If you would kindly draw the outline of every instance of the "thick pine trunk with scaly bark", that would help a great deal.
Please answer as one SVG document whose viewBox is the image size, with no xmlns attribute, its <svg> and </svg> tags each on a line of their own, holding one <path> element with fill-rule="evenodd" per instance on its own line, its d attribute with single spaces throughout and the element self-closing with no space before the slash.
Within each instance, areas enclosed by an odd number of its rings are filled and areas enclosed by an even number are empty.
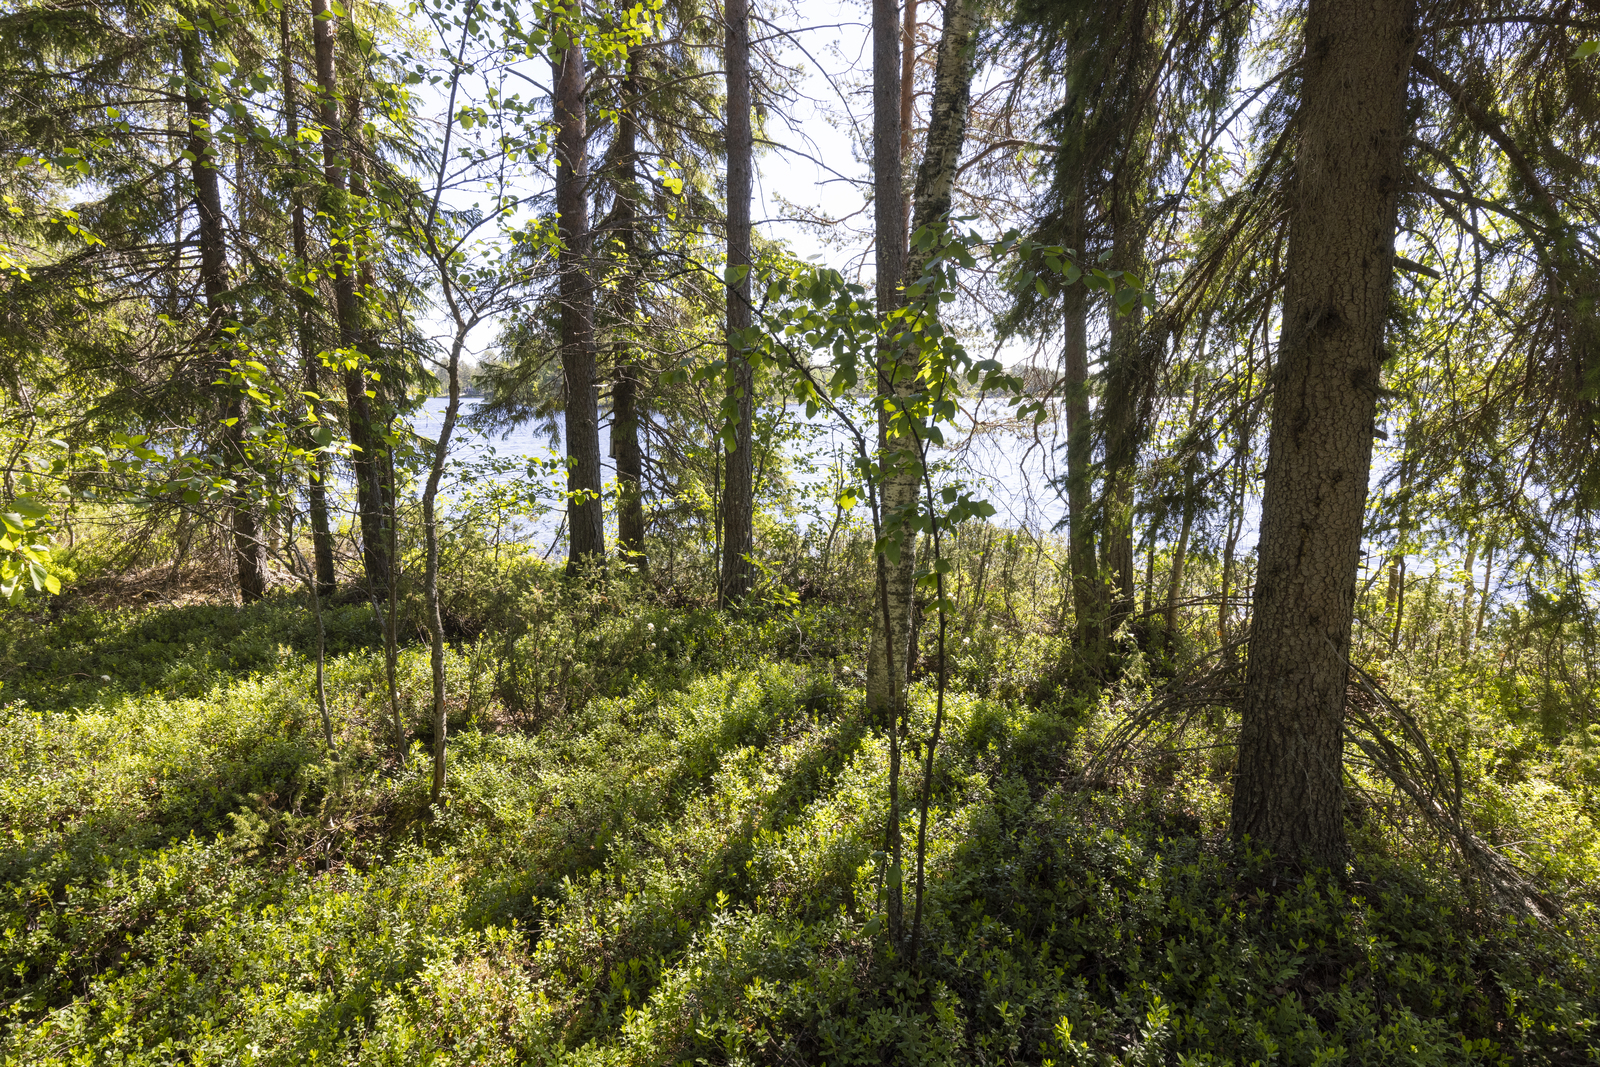
<svg viewBox="0 0 1600 1067">
<path fill-rule="evenodd" d="M 751 324 L 751 212 L 753 152 L 751 113 L 748 0 L 727 0 L 725 11 L 727 198 L 727 269 L 732 272 L 744 267 L 744 275 L 726 286 L 726 354 L 730 371 L 725 404 L 736 412 L 734 439 L 726 454 L 723 508 L 723 550 L 718 605 L 725 608 L 739 602 L 749 590 L 752 570 L 748 557 L 753 550 L 753 378 L 749 364 L 740 354 L 741 335 Z"/>
<path fill-rule="evenodd" d="M 565 442 L 568 467 L 569 575 L 576 575 L 583 566 L 604 559 L 604 543 L 593 318 L 593 289 L 590 278 L 592 242 L 588 214 L 585 56 L 576 39 L 553 64 L 555 88 L 556 152 L 556 201 L 562 245 L 558 260 L 561 328 L 561 353 L 565 391 Z"/>
<path fill-rule="evenodd" d="M 624 336 L 614 351 L 611 439 L 618 477 L 618 551 L 624 561 L 647 573 L 648 559 L 645 550 L 645 519 L 642 501 L 643 459 L 640 441 L 638 401 L 641 369 L 627 352 L 634 342 L 624 326 Z M 619 172 L 615 222 L 626 262 L 619 288 L 620 319 L 630 326 L 638 312 L 638 269 L 639 237 L 637 233 L 638 163 L 638 110 L 642 103 L 641 49 L 630 52 L 628 72 L 622 84 L 623 107 L 619 115 L 617 156 Z"/>
<path fill-rule="evenodd" d="M 291 4 L 285 1 L 280 8 L 281 88 L 285 118 L 285 140 L 288 146 L 293 184 L 290 195 L 292 247 L 297 268 L 304 271 L 309 264 L 309 242 L 301 174 L 302 159 L 299 146 L 299 113 L 298 84 L 294 74 L 291 35 Z M 328 510 L 326 485 L 329 465 L 325 454 L 319 451 L 315 457 L 308 487 L 308 507 L 313 540 L 314 579 L 317 597 L 332 597 L 336 586 L 334 547 Z M 292 294 L 296 309 L 296 335 L 304 388 L 313 398 L 321 395 L 321 369 L 313 328 L 314 305 L 312 296 L 296 285 Z M 313 413 L 321 414 L 320 400 L 307 398 Z"/>
<path fill-rule="evenodd" d="M 350 352 L 357 348 L 360 331 L 360 313 L 356 283 L 356 267 L 347 196 L 347 163 L 339 103 L 340 95 L 335 68 L 337 21 L 326 0 L 311 0 L 311 8 L 324 172 L 324 211 L 332 221 L 333 233 L 329 251 L 340 350 Z M 382 445 L 367 392 L 367 380 L 360 367 L 347 367 L 342 375 L 349 438 L 354 450 L 351 461 L 355 483 L 363 562 L 369 590 L 373 595 L 389 588 L 391 563 L 384 509 Z"/>
<path fill-rule="evenodd" d="M 219 156 L 212 137 L 208 104 L 202 91 L 203 61 L 198 30 L 183 31 L 180 41 L 180 57 L 184 78 L 187 126 L 186 150 L 189 154 L 196 212 L 201 279 L 206 303 L 205 343 L 217 347 L 215 360 L 225 372 L 226 354 L 222 352 L 229 288 L 226 244 L 218 172 Z M 247 604 L 262 598 L 266 589 L 266 558 L 253 501 L 248 490 L 241 488 L 230 494 L 231 532 L 240 597 Z M 245 480 L 250 466 L 244 439 L 250 406 L 241 392 L 225 385 L 222 399 L 225 419 L 223 455 L 229 475 Z"/>
<path fill-rule="evenodd" d="M 1232 804 L 1232 834 L 1287 860 L 1338 867 L 1344 860 L 1343 718 L 1355 590 L 1392 274 L 1399 191 L 1403 182 L 1407 82 L 1416 40 L 1411 0 L 1311 0 L 1307 17 L 1281 336 L 1276 367 L 1243 715 Z"/>
</svg>

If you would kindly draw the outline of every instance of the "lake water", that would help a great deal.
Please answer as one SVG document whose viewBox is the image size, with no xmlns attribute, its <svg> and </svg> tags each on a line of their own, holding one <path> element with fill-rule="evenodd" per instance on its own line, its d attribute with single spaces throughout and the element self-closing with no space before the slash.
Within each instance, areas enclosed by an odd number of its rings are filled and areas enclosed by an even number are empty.
<svg viewBox="0 0 1600 1067">
<path fill-rule="evenodd" d="M 957 481 L 996 507 L 995 523 L 1045 533 L 1065 519 L 1065 501 L 1050 485 L 1063 471 L 1064 458 L 1057 446 L 1064 441 L 1064 424 L 1054 421 L 1019 429 L 1006 418 L 1010 410 L 1003 403 L 988 402 L 964 412 L 962 435 L 949 434 L 946 448 L 939 450 L 938 480 Z M 503 434 L 478 432 L 458 425 L 452 444 L 452 483 L 444 488 L 447 495 L 459 495 L 469 480 L 529 483 L 528 466 L 558 461 L 563 454 L 561 441 L 526 423 Z M 847 462 L 853 454 L 853 437 L 825 414 L 808 421 L 802 408 L 789 407 L 785 416 L 809 427 L 812 441 L 791 451 L 791 458 L 810 457 L 812 474 L 796 468 L 790 475 L 798 485 L 811 487 L 818 502 L 815 515 L 804 511 L 790 515 L 797 524 L 806 525 L 833 511 L 831 500 L 823 504 L 822 484 L 839 457 Z M 561 515 L 557 502 L 542 512 L 532 507 L 522 516 L 526 539 L 555 548 L 550 542 L 561 539 Z M 424 438 L 437 439 L 447 401 L 436 397 L 425 402 L 414 418 L 413 429 Z M 600 430 L 603 479 L 608 487 L 615 481 L 615 464 L 610 455 L 609 422 L 603 418 Z M 544 482 L 552 486 L 565 478 L 558 470 L 543 474 Z M 468 415 L 479 404 L 475 398 L 463 398 L 462 415 Z"/>
<path fill-rule="evenodd" d="M 962 408 L 962 434 L 950 434 L 936 464 L 936 485 L 957 481 L 996 507 L 995 524 L 1046 534 L 1066 519 L 1066 501 L 1052 486 L 1064 477 L 1065 420 L 1053 419 L 1036 426 L 1015 424 L 1003 402 L 988 401 Z M 538 489 L 541 497 L 516 514 L 516 536 L 554 558 L 565 550 L 564 517 L 558 493 L 565 480 L 559 415 L 556 438 L 526 423 L 502 434 L 487 434 L 458 425 L 452 446 L 452 462 L 444 493 L 459 500 L 471 481 Z M 798 486 L 811 489 L 807 505 L 787 515 L 800 528 L 831 520 L 833 511 L 830 470 L 841 459 L 847 464 L 854 451 L 853 438 L 826 413 L 808 421 L 802 408 L 792 405 L 785 415 L 813 429 L 811 444 L 791 452 L 792 459 L 812 458 L 809 475 L 801 462 L 792 465 L 790 476 Z M 412 426 L 419 435 L 435 441 L 441 426 L 446 400 L 434 397 L 418 410 Z M 1259 486 L 1252 486 L 1237 551 L 1253 551 L 1258 535 Z M 603 481 L 608 488 L 615 482 L 615 464 L 610 455 L 609 424 L 603 415 L 600 429 Z M 1435 559 L 1408 556 L 1408 572 L 1420 577 L 1433 571 Z M 1362 583 L 1387 560 L 1377 548 L 1363 560 Z M 1376 456 L 1371 485 L 1380 482 L 1384 460 Z M 461 414 L 469 414 L 480 401 L 464 397 Z M 528 464 L 556 464 L 555 468 L 528 474 Z M 608 543 L 615 537 L 614 520 L 607 532 Z"/>
</svg>

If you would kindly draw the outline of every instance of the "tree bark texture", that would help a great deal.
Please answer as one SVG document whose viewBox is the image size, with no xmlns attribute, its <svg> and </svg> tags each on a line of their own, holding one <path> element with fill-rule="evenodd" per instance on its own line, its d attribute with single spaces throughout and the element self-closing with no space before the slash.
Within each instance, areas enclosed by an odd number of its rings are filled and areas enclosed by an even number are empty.
<svg viewBox="0 0 1600 1067">
<path fill-rule="evenodd" d="M 748 0 L 727 0 L 725 7 L 727 202 L 727 270 L 745 269 L 744 276 L 726 287 L 726 355 L 730 372 L 723 413 L 735 417 L 735 436 L 726 456 L 721 580 L 719 587 L 719 606 L 726 608 L 740 601 L 750 589 L 752 567 L 747 558 L 753 551 L 753 374 L 741 352 L 742 334 L 751 323 L 751 212 L 753 153 L 751 110 Z"/>
<path fill-rule="evenodd" d="M 876 577 L 866 688 L 867 711 L 887 726 L 889 743 L 888 794 L 883 851 L 889 856 L 884 881 L 887 932 L 891 945 L 900 946 L 903 933 L 903 874 L 900 796 L 901 747 L 911 616 L 911 568 L 915 550 L 912 533 L 902 530 L 896 559 L 881 551 L 874 558 Z M 902 169 L 900 117 L 899 0 L 872 0 L 873 75 L 873 149 L 876 292 L 879 314 L 886 320 L 898 306 L 905 257 L 906 219 Z M 881 537 L 909 502 L 892 481 L 878 488 L 874 519 Z M 893 397 L 901 368 L 893 343 L 883 342 L 876 353 L 879 397 Z M 887 467 L 894 462 L 886 412 L 879 410 L 877 442 L 881 459 Z"/>
<path fill-rule="evenodd" d="M 897 0 L 872 0 L 873 53 L 873 149 L 876 297 L 880 315 L 887 317 L 897 308 L 905 261 L 906 219 L 900 148 L 899 9 Z M 911 535 L 904 535 L 897 561 L 881 560 L 883 589 L 874 596 L 866 689 L 867 706 L 883 715 L 901 706 L 905 689 L 911 601 L 911 578 L 915 546 Z M 892 395 L 900 372 L 897 355 L 886 345 L 879 350 L 879 395 Z M 880 493 L 880 514 L 886 517 L 904 509 L 910 500 L 902 485 L 885 484 Z M 879 416 L 879 449 L 887 456 L 889 447 L 886 419 Z"/>
<path fill-rule="evenodd" d="M 592 235 L 589 227 L 585 56 L 576 39 L 553 64 L 555 88 L 556 152 L 556 201 L 562 245 L 558 261 L 561 328 L 561 353 L 565 392 L 565 441 L 568 469 L 569 576 L 577 574 L 584 565 L 604 559 L 604 537 L 594 342 L 592 267 Z"/>
<path fill-rule="evenodd" d="M 1344 859 L 1342 752 L 1344 704 L 1356 582 L 1392 273 L 1399 190 L 1403 182 L 1407 80 L 1416 41 L 1411 0 L 1311 0 L 1307 16 L 1280 345 L 1275 373 L 1247 672 L 1230 832 L 1287 859 L 1337 867 Z"/>
<path fill-rule="evenodd" d="M 297 269 L 304 271 L 309 266 L 309 241 L 301 179 L 302 159 L 299 146 L 299 88 L 294 72 L 291 32 L 291 4 L 285 0 L 280 9 L 281 63 L 281 88 L 285 118 L 285 137 L 289 150 L 293 185 L 290 194 L 292 243 Z M 334 547 L 328 510 L 326 485 L 329 465 L 325 454 L 319 451 L 315 456 L 308 486 L 309 521 L 312 530 L 315 591 L 319 600 L 332 596 L 336 587 Z M 313 326 L 314 304 L 312 296 L 297 284 L 292 292 L 296 307 L 296 336 L 304 387 L 312 396 L 320 396 L 321 384 L 320 363 Z M 321 416 L 320 401 L 308 399 L 313 412 Z"/>
<path fill-rule="evenodd" d="M 339 52 L 341 82 L 344 87 L 344 144 L 350 205 L 365 205 L 370 197 L 369 174 L 370 154 L 364 138 L 366 112 L 363 91 L 366 86 L 357 48 L 347 46 Z M 396 526 L 398 519 L 392 447 L 384 440 L 393 414 L 380 403 L 369 424 L 372 443 L 370 490 L 376 502 L 375 512 L 381 535 L 380 543 L 391 590 L 397 587 L 398 545 Z M 380 318 L 369 309 L 379 306 L 377 281 L 372 257 L 357 255 L 350 267 L 355 272 L 355 306 L 354 345 L 370 366 L 380 363 L 383 353 L 376 334 Z"/>
<path fill-rule="evenodd" d="M 950 211 L 955 176 L 965 137 L 974 61 L 978 11 L 975 0 L 952 0 L 947 6 L 938 51 L 927 135 L 913 193 L 913 231 L 941 225 Z M 910 628 L 914 586 L 916 542 L 914 533 L 905 533 L 898 561 L 887 563 L 889 622 L 874 627 L 873 651 L 877 651 L 879 633 L 891 633 L 895 658 L 893 680 L 888 679 L 889 662 L 879 657 L 869 661 L 869 703 L 874 667 L 903 694 L 914 646 Z M 880 444 L 901 453 L 896 469 L 882 489 L 885 514 L 908 511 L 914 505 L 920 492 L 921 460 L 917 441 L 889 439 L 884 435 Z M 893 349 L 882 356 L 884 388 L 902 395 L 915 390 L 919 361 Z M 916 282 L 926 268 L 932 253 L 913 248 L 904 252 L 898 275 L 904 285 Z M 898 306 L 899 292 L 885 293 L 883 252 L 879 250 L 879 306 Z M 882 205 L 884 169 L 875 161 L 880 211 L 886 215 L 895 205 Z M 892 238 L 904 250 L 906 234 L 897 226 Z M 888 136 L 899 131 L 880 130 L 875 136 Z M 893 123 L 898 126 L 900 112 L 893 113 Z M 880 229 L 880 249 L 885 240 Z"/>
<path fill-rule="evenodd" d="M 625 332 L 615 351 L 611 438 L 617 473 L 618 495 L 617 511 L 619 551 L 624 561 L 647 573 L 649 565 L 645 550 L 645 519 L 642 500 L 643 460 L 640 441 L 638 399 L 641 369 L 628 353 L 634 341 Z M 639 189 L 638 162 L 639 111 L 643 89 L 640 74 L 642 50 L 635 49 L 630 53 L 628 72 L 622 87 L 623 103 L 618 126 L 618 188 L 615 216 L 626 263 L 619 291 L 620 315 L 631 326 L 638 312 L 637 284 L 639 241 L 636 231 Z"/>
<path fill-rule="evenodd" d="M 913 193 L 914 210 L 912 232 L 940 224 L 951 208 L 954 182 L 965 139 L 975 59 L 979 9 L 977 0 L 948 0 L 938 51 L 927 135 Z M 918 280 L 926 266 L 932 253 L 913 249 L 908 254 L 903 276 L 907 285 Z"/>
<path fill-rule="evenodd" d="M 183 31 L 180 40 L 180 58 L 185 78 L 186 150 L 189 155 L 196 210 L 201 279 L 207 307 L 203 341 L 214 349 L 218 372 L 225 369 L 226 357 L 221 348 L 227 313 L 229 283 L 226 244 L 218 172 L 219 155 L 212 139 L 209 106 L 202 91 L 203 61 L 198 31 Z M 266 557 L 250 491 L 240 487 L 230 495 L 231 537 L 241 598 L 247 604 L 262 598 L 266 588 Z M 248 480 L 249 459 L 245 445 L 245 432 L 249 415 L 248 401 L 239 390 L 223 385 L 222 404 L 225 418 L 223 452 L 228 473 L 241 482 Z"/>
<path fill-rule="evenodd" d="M 339 103 L 339 89 L 335 70 L 337 23 L 325 0 L 311 0 L 312 22 L 323 155 L 325 195 L 324 210 L 331 220 L 332 234 L 329 251 L 339 346 L 347 354 L 357 349 L 360 334 L 360 311 L 356 288 L 356 256 L 347 193 L 347 163 Z M 380 441 L 367 391 L 367 380 L 359 366 L 346 368 L 342 383 L 346 401 L 348 434 L 354 451 L 352 458 L 364 571 L 370 591 L 388 589 L 390 561 L 387 545 Z"/>
</svg>

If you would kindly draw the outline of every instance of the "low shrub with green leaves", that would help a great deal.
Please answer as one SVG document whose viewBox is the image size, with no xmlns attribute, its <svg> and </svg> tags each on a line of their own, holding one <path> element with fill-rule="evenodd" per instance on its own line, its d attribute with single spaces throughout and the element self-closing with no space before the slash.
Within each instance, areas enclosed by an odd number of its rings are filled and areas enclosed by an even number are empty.
<svg viewBox="0 0 1600 1067">
<path fill-rule="evenodd" d="M 1392 687 L 1435 709 L 1427 728 L 1462 753 L 1482 830 L 1527 855 L 1563 906 L 1543 921 L 1493 906 L 1463 878 L 1437 840 L 1396 812 L 1352 813 L 1355 852 L 1347 870 L 1295 875 L 1225 841 L 1231 725 L 1215 713 L 1152 735 L 1112 773 L 1086 775 L 1092 755 L 1164 667 L 1129 657 L 1124 688 L 1083 697 L 1048 673 L 1061 639 L 1013 617 L 980 615 L 952 641 L 944 736 L 934 761 L 919 954 L 885 938 L 888 735 L 865 714 L 853 672 L 861 619 L 826 598 L 738 615 L 668 605 L 641 583 L 571 586 L 520 562 L 465 604 L 488 621 L 449 650 L 449 779 L 442 809 L 429 811 L 427 649 L 402 647 L 397 695 L 414 744 L 404 766 L 392 758 L 381 634 L 367 605 L 328 611 L 334 749 L 327 748 L 312 695 L 314 630 L 295 601 L 132 611 L 66 610 L 54 619 L 6 613 L 0 805 L 1 1056 L 6 1064 L 1285 1064 L 1577 1064 L 1600 1059 L 1600 917 L 1595 913 L 1594 750 L 1586 734 L 1541 732 L 1537 714 L 1507 715 L 1498 702 L 1529 702 L 1519 683 L 1462 661 L 1446 672 L 1393 670 Z M 916 797 L 936 700 L 931 675 L 916 686 L 901 796 Z M 908 800 L 903 831 L 914 841 L 917 811 Z"/>
</svg>

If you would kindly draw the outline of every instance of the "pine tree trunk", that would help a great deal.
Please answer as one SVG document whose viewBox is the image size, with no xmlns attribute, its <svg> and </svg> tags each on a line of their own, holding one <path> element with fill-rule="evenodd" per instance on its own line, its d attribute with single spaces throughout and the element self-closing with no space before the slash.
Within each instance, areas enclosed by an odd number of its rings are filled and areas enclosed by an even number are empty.
<svg viewBox="0 0 1600 1067">
<path fill-rule="evenodd" d="M 641 573 L 648 573 L 648 559 L 645 552 L 645 520 L 642 500 L 643 458 L 640 440 L 638 402 L 641 369 L 627 355 L 633 339 L 627 336 L 616 345 L 611 437 L 617 472 L 618 502 L 617 507 L 619 551 L 624 562 L 637 567 Z M 643 89 L 640 77 L 642 51 L 636 48 L 630 53 L 628 73 L 622 84 L 623 107 L 619 116 L 617 149 L 619 172 L 616 217 L 626 263 L 620 293 L 621 315 L 631 324 L 638 311 L 637 285 L 638 265 L 637 203 L 638 191 L 638 110 Z"/>
<path fill-rule="evenodd" d="M 1102 567 L 1112 585 L 1106 628 L 1112 632 L 1133 613 L 1135 600 L 1133 516 L 1138 449 L 1144 430 L 1140 398 L 1146 393 L 1141 364 L 1142 305 L 1122 315 L 1113 301 L 1107 300 L 1108 360 L 1103 432 L 1105 444 Z M 1139 197 L 1136 187 L 1143 181 L 1142 168 L 1136 161 L 1129 168 L 1135 172 L 1118 176 L 1111 209 L 1112 241 L 1111 268 L 1139 275 L 1144 274 L 1142 242 L 1137 234 Z M 1139 153 L 1129 152 L 1127 158 L 1134 159 Z"/>
<path fill-rule="evenodd" d="M 1407 130 L 1405 112 L 1408 74 L 1416 41 L 1410 0 L 1310 0 L 1307 17 L 1281 336 L 1274 386 L 1249 652 L 1230 833 L 1286 860 L 1338 867 L 1344 862 L 1343 715 L 1355 592 L 1393 264 L 1393 249 Z"/>
<path fill-rule="evenodd" d="M 347 166 L 335 66 L 337 23 L 325 0 L 310 0 L 318 90 L 325 193 L 323 210 L 328 214 L 334 231 L 329 247 L 339 348 L 346 353 L 356 351 L 360 334 L 360 310 L 357 296 L 355 254 L 346 194 Z M 376 430 L 365 376 L 359 367 L 350 367 L 341 375 L 347 413 L 347 430 L 354 453 L 351 460 L 357 497 L 358 522 L 361 532 L 363 565 L 370 592 L 388 589 L 390 562 L 384 512 L 380 452 L 382 445 Z"/>
<path fill-rule="evenodd" d="M 592 235 L 589 228 L 585 59 L 582 47 L 575 39 L 554 63 L 557 178 L 556 199 L 562 245 L 558 261 L 563 372 L 565 391 L 565 440 L 568 469 L 568 575 L 576 575 L 584 565 L 604 560 L 604 542 L 593 317 L 593 288 L 590 282 Z"/>
<path fill-rule="evenodd" d="M 289 1 L 285 0 L 280 9 L 281 63 L 281 89 L 286 122 L 285 137 L 289 152 L 293 184 L 290 196 L 292 242 L 296 268 L 303 271 L 309 266 L 309 245 L 305 206 L 301 186 L 302 160 L 299 147 L 299 115 L 298 82 L 294 75 Z M 308 509 L 313 541 L 313 559 L 315 590 L 319 600 L 332 596 L 336 587 L 334 548 L 328 511 L 326 484 L 329 466 L 325 453 L 317 452 L 308 487 Z M 297 284 L 292 293 L 296 309 L 296 337 L 304 389 L 314 396 L 320 396 L 321 384 L 320 361 L 313 329 L 313 297 Z M 322 416 L 320 401 L 307 399 L 313 413 Z"/>
<path fill-rule="evenodd" d="M 648 574 L 649 562 L 645 547 L 645 518 L 642 497 L 643 473 L 643 451 L 640 444 L 638 395 L 640 382 L 638 364 L 625 362 L 617 367 L 612 400 L 612 429 L 618 485 L 618 548 L 624 562 L 637 568 L 641 574 Z"/>
<path fill-rule="evenodd" d="M 727 267 L 730 272 L 745 268 L 744 276 L 726 287 L 727 356 L 730 373 L 725 405 L 737 411 L 734 439 L 727 451 L 723 499 L 723 535 L 719 606 L 725 608 L 739 602 L 750 588 L 751 567 L 748 558 L 753 549 L 753 454 L 752 425 L 754 384 L 750 366 L 741 355 L 739 338 L 751 323 L 751 209 L 753 154 L 751 115 L 748 0 L 726 0 L 725 15 L 727 196 Z"/>
<path fill-rule="evenodd" d="M 187 127 L 186 150 L 189 154 L 198 228 L 201 279 L 208 313 L 202 339 L 214 349 L 218 374 L 226 369 L 226 356 L 223 350 L 229 288 L 225 230 L 217 168 L 221 159 L 212 138 L 209 107 L 202 90 L 203 60 L 198 32 L 190 29 L 180 36 L 180 58 L 184 75 Z M 224 433 L 223 452 L 227 473 L 242 485 L 230 496 L 231 538 L 241 599 L 248 604 L 263 597 L 266 587 L 266 558 L 251 494 L 242 484 L 249 480 L 249 458 L 244 444 L 250 406 L 241 391 L 223 385 Z"/>
<path fill-rule="evenodd" d="M 380 409 L 372 415 L 371 493 L 377 501 L 376 512 L 385 562 L 384 573 L 390 576 L 389 587 L 395 589 L 398 579 L 398 515 L 392 447 L 385 440 L 393 422 L 392 412 Z M 340 78 L 344 85 L 345 109 L 343 142 L 348 163 L 348 185 L 352 205 L 364 205 L 370 198 L 368 171 L 370 157 L 363 136 L 365 118 L 362 75 L 355 50 L 348 47 L 341 52 Z M 361 313 L 361 303 L 374 308 L 380 305 L 374 265 L 370 258 L 361 258 L 353 265 L 359 302 L 353 343 L 369 365 L 378 365 L 383 355 L 376 333 L 379 318 L 372 312 Z M 395 597 L 390 595 L 392 616 Z"/>
</svg>

